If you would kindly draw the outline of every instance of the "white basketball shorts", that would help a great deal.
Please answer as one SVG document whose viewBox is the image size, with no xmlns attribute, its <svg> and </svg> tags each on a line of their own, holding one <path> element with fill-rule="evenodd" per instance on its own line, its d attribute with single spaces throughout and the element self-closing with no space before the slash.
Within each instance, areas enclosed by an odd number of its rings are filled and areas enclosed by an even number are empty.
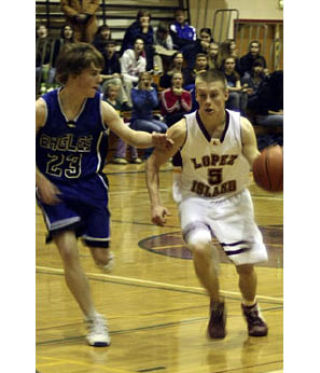
<svg viewBox="0 0 320 373">
<path fill-rule="evenodd" d="M 181 226 L 185 242 L 188 244 L 188 235 L 195 230 L 206 228 L 211 231 L 211 236 L 216 238 L 224 250 L 225 253 L 228 257 L 235 265 L 250 264 L 266 261 L 268 258 L 267 251 L 263 241 L 262 235 L 255 222 L 253 206 L 251 196 L 248 190 L 244 190 L 230 197 L 218 201 L 196 197 L 188 197 L 181 202 L 179 206 L 180 218 Z"/>
</svg>

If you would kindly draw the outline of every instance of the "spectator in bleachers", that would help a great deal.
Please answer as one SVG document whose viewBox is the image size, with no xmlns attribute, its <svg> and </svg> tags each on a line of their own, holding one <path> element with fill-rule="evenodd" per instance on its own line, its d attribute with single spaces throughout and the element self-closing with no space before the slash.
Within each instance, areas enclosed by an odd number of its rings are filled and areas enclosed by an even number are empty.
<svg viewBox="0 0 320 373">
<path fill-rule="evenodd" d="M 166 89 L 162 91 L 160 97 L 161 109 L 161 113 L 164 117 L 166 123 L 169 127 L 176 122 L 182 118 L 184 114 L 190 112 L 192 107 L 192 102 L 191 93 L 183 88 L 183 76 L 181 72 L 175 72 L 172 76 L 171 83 L 171 87 Z"/>
<path fill-rule="evenodd" d="M 154 32 L 150 22 L 151 20 L 151 16 L 150 12 L 140 10 L 137 14 L 136 21 L 131 24 L 127 29 L 125 33 L 120 53 L 121 55 L 128 49 L 133 48 L 135 41 L 138 37 L 144 41 L 144 47 L 145 55 L 147 63 L 146 68 L 149 71 L 153 70 L 154 66 L 154 50 L 153 46 L 154 38 Z"/>
<path fill-rule="evenodd" d="M 195 58 L 195 64 L 193 68 L 186 69 L 184 83 L 184 88 L 190 91 L 194 89 L 195 80 L 197 73 L 198 73 L 204 70 L 208 70 L 208 55 L 204 53 L 198 53 Z"/>
<path fill-rule="evenodd" d="M 136 130 L 150 132 L 148 133 L 157 132 L 165 133 L 168 127 L 165 123 L 160 120 L 156 119 L 153 114 L 153 110 L 157 109 L 159 105 L 158 95 L 156 89 L 152 85 L 152 75 L 148 72 L 142 72 L 139 77 L 139 82 L 137 87 L 132 88 L 131 95 L 132 102 L 133 106 L 131 122 L 131 127 Z M 144 159 L 147 159 L 151 154 L 153 149 L 146 149 L 144 155 Z"/>
<path fill-rule="evenodd" d="M 223 64 L 227 57 L 234 57 L 236 65 L 235 66 L 235 71 L 239 74 L 241 75 L 240 62 L 240 60 L 237 54 L 237 48 L 234 39 L 226 39 L 225 41 L 220 44 L 219 49 L 218 57 L 217 58 L 218 68 L 222 70 L 222 72 L 224 68 Z"/>
<path fill-rule="evenodd" d="M 211 30 L 208 28 L 202 28 L 199 33 L 199 37 L 193 45 L 190 45 L 184 49 L 183 54 L 185 59 L 187 63 L 187 67 L 189 68 L 193 68 L 195 64 L 196 56 L 198 53 L 208 54 L 210 45 L 210 43 L 214 41 L 211 34 Z"/>
<path fill-rule="evenodd" d="M 61 9 L 65 14 L 67 23 L 73 27 L 74 31 L 74 38 L 76 42 L 86 42 L 91 43 L 97 30 L 97 20 L 95 14 L 99 7 L 99 0 L 60 0 L 61 5 Z"/>
<path fill-rule="evenodd" d="M 248 98 L 247 109 L 251 111 L 255 111 L 259 105 L 258 100 L 258 94 L 259 88 L 267 76 L 264 74 L 263 61 L 257 58 L 253 63 L 252 67 L 251 72 L 241 79 L 242 86 L 247 87 L 247 92 Z"/>
<path fill-rule="evenodd" d="M 170 32 L 173 39 L 174 47 L 179 50 L 183 50 L 184 47 L 191 44 L 191 46 L 196 39 L 196 31 L 194 27 L 189 25 L 185 20 L 185 14 L 183 9 L 177 9 L 175 12 L 175 22 L 170 25 Z"/>
<path fill-rule="evenodd" d="M 133 86 L 138 83 L 139 79 L 139 74 L 146 71 L 146 59 L 144 56 L 144 41 L 139 36 L 134 42 L 133 49 L 126 49 L 120 59 L 121 72 L 123 76 L 125 89 L 127 94 L 129 104 L 132 105 L 131 96 L 131 91 Z"/>
<path fill-rule="evenodd" d="M 260 85 L 257 92 L 258 100 L 257 99 L 258 104 L 255 108 L 253 120 L 254 125 L 258 125 L 263 127 L 263 134 L 259 134 L 257 137 L 259 151 L 270 145 L 276 144 L 283 145 L 283 71 L 275 71 L 264 79 Z"/>
<path fill-rule="evenodd" d="M 124 87 L 121 72 L 120 60 L 118 55 L 116 52 L 116 42 L 112 40 L 107 40 L 109 41 L 105 41 L 104 47 L 102 53 L 105 62 L 104 67 L 100 74 L 102 81 L 102 91 L 105 92 L 110 84 L 118 86 L 118 99 L 122 106 L 122 110 L 125 111 L 131 110 L 131 107 L 128 103 L 128 96 Z"/>
<path fill-rule="evenodd" d="M 219 50 L 219 46 L 217 43 L 213 42 L 211 42 L 209 46 L 208 57 L 208 63 L 209 69 L 218 69 L 218 60 Z"/>
<path fill-rule="evenodd" d="M 167 68 L 170 61 L 170 57 L 177 52 L 173 47 L 173 42 L 171 37 L 169 33 L 169 29 L 167 24 L 160 22 L 158 26 L 155 30 L 154 37 L 154 47 L 155 51 L 154 60 L 154 69 L 157 74 L 162 74 Z"/>
<path fill-rule="evenodd" d="M 259 87 L 257 94 L 258 96 L 259 103 L 256 117 L 255 118 L 256 124 L 263 126 L 283 126 L 283 71 L 279 70 L 269 75 L 262 83 Z"/>
<path fill-rule="evenodd" d="M 53 49 L 53 41 L 48 35 L 48 30 L 45 24 L 39 24 L 36 30 L 36 87 L 37 85 L 36 91 L 39 92 L 41 83 L 45 84 L 54 82 L 54 70 L 52 69 Z"/>
<path fill-rule="evenodd" d="M 236 62 L 234 57 L 230 56 L 225 59 L 223 66 L 223 71 L 226 77 L 229 94 L 229 97 L 226 103 L 226 107 L 231 110 L 240 111 L 243 116 L 246 116 L 247 98 L 246 88 L 242 87 L 241 84 L 240 76 L 235 70 Z"/>
<path fill-rule="evenodd" d="M 169 127 L 180 120 L 184 115 L 192 110 L 192 97 L 190 92 L 182 88 L 183 84 L 183 76 L 181 72 L 174 72 L 172 76 L 171 84 L 171 88 L 164 90 L 161 94 L 161 112 L 165 119 L 165 121 L 168 126 Z M 173 172 L 173 178 L 172 191 L 174 200 L 177 202 L 178 200 L 177 196 L 179 195 L 179 188 L 181 181 L 181 170 L 182 162 L 179 150 L 172 158 Z"/>
<path fill-rule="evenodd" d="M 59 55 L 63 50 L 69 43 L 74 43 L 74 32 L 73 27 L 67 24 L 63 26 L 62 27 L 60 33 L 60 38 L 56 39 L 54 43 L 53 58 L 52 64 L 53 68 L 55 68 L 57 59 Z"/>
<path fill-rule="evenodd" d="M 110 40 L 111 40 L 111 31 L 109 26 L 107 25 L 102 25 L 101 27 L 100 25 L 95 35 L 92 43 L 96 49 L 97 49 L 102 53 L 103 53 L 105 46 L 106 42 Z"/>
<path fill-rule="evenodd" d="M 254 40 L 249 43 L 249 52 L 245 55 L 240 58 L 240 72 L 242 77 L 246 74 L 249 75 L 252 69 L 253 63 L 258 57 L 263 63 L 263 67 L 266 74 L 267 72 L 268 74 L 266 61 L 265 59 L 260 53 L 261 48 L 261 44 L 258 40 Z"/>
<path fill-rule="evenodd" d="M 174 72 L 181 72 L 184 78 L 185 73 L 187 69 L 183 67 L 183 64 L 184 60 L 182 52 L 177 52 L 171 57 L 171 62 L 168 68 L 168 71 L 163 74 L 160 79 L 160 87 L 165 88 L 169 88 L 171 85 L 171 79 Z"/>
<path fill-rule="evenodd" d="M 187 69 L 185 75 L 184 88 L 190 92 L 191 93 L 192 101 L 192 111 L 198 109 L 198 104 L 196 100 L 195 93 L 195 79 L 197 74 L 202 71 L 207 70 L 209 69 L 208 62 L 208 55 L 203 53 L 198 53 L 196 56 L 195 65 L 193 69 Z"/>
<path fill-rule="evenodd" d="M 104 94 L 103 99 L 113 107 L 117 111 L 119 115 L 121 115 L 122 107 L 123 106 L 119 99 L 119 85 L 109 84 L 103 92 Z M 116 145 L 116 151 L 112 160 L 112 163 L 123 165 L 127 164 L 128 162 L 126 158 L 127 144 L 120 138 L 115 135 L 117 140 Z M 138 153 L 136 148 L 132 146 L 129 146 L 129 150 L 131 155 L 131 163 L 139 164 L 143 162 L 138 157 Z M 130 125 L 129 121 L 127 124 Z"/>
</svg>

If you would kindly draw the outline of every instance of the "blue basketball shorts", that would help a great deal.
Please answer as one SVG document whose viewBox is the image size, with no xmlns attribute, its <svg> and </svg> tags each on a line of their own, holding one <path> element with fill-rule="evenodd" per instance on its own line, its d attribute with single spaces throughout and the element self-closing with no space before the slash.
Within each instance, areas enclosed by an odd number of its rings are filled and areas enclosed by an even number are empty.
<svg viewBox="0 0 320 373">
<path fill-rule="evenodd" d="M 77 237 L 81 237 L 87 246 L 108 248 L 110 239 L 110 213 L 108 207 L 108 183 L 107 178 L 101 175 L 96 175 L 86 180 L 69 181 L 71 183 L 62 183 L 56 182 L 54 183 L 62 193 L 58 196 L 61 201 L 58 204 L 52 205 L 45 204 L 37 198 L 38 203 L 42 211 L 45 222 L 49 233 L 46 242 L 50 242 L 53 235 L 65 230 L 74 230 Z"/>
</svg>

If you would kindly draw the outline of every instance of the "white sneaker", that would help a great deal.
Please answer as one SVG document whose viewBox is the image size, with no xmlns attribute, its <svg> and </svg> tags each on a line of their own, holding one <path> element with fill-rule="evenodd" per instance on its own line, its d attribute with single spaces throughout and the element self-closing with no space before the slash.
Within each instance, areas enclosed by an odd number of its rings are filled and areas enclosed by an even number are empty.
<svg viewBox="0 0 320 373">
<path fill-rule="evenodd" d="M 109 259 L 107 264 L 103 265 L 98 265 L 98 266 L 103 272 L 107 273 L 111 273 L 113 269 L 115 262 L 114 254 L 110 252 L 109 255 Z"/>
<path fill-rule="evenodd" d="M 102 315 L 98 314 L 93 318 L 92 319 L 88 318 L 87 317 L 85 321 L 88 329 L 88 333 L 86 337 L 87 341 L 90 346 L 101 347 L 109 346 L 111 342 L 111 339 L 108 333 L 108 331 L 107 324 L 105 319 Z"/>
</svg>

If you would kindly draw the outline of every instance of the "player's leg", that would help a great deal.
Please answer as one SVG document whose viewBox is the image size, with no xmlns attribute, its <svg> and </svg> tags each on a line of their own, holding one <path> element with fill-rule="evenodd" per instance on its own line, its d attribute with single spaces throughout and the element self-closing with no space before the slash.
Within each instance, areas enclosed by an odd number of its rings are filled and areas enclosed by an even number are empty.
<svg viewBox="0 0 320 373">
<path fill-rule="evenodd" d="M 63 261 L 65 278 L 67 285 L 80 307 L 86 317 L 93 317 L 96 313 L 91 296 L 89 283 L 81 265 L 77 245 L 77 240 L 74 231 L 70 230 L 66 230 L 64 231 L 53 235 L 53 239 L 59 251 L 61 257 Z"/>
<path fill-rule="evenodd" d="M 218 257 L 216 249 L 212 244 L 212 236 L 210 228 L 205 222 L 205 218 L 203 214 L 204 210 L 201 205 L 203 200 L 197 198 L 182 201 L 179 207 L 184 239 L 193 254 L 193 261 L 196 274 L 200 282 L 207 291 L 210 298 L 210 317 L 208 327 L 208 334 L 210 338 L 224 338 L 226 334 L 225 330 L 226 318 L 226 313 L 224 301 L 220 294 L 219 284 Z"/>
<path fill-rule="evenodd" d="M 244 265 L 240 265 L 236 266 L 236 269 L 239 276 L 239 288 L 241 292 L 245 304 L 254 304 L 255 300 L 257 284 L 257 276 L 253 265 L 251 264 L 242 264 Z"/>
<path fill-rule="evenodd" d="M 187 242 L 189 247 L 193 253 L 193 261 L 196 274 L 201 283 L 208 293 L 210 298 L 210 317 L 207 330 L 210 338 L 224 338 L 226 334 L 225 326 L 226 324 L 226 311 L 223 297 L 221 297 L 219 283 L 217 259 L 215 253 L 215 249 L 211 241 L 212 239 L 210 229 L 200 228 L 200 227 L 189 233 Z"/>
<path fill-rule="evenodd" d="M 239 277 L 239 287 L 243 298 L 241 306 L 243 314 L 247 322 L 248 332 L 249 336 L 263 336 L 267 335 L 268 331 L 268 327 L 264 320 L 260 311 L 259 306 L 256 299 L 257 277 L 255 270 L 253 265 L 240 265 L 236 267 Z"/>
<path fill-rule="evenodd" d="M 267 260 L 267 253 L 263 241 L 262 236 L 254 220 L 253 206 L 250 194 L 246 189 L 220 204 L 220 208 L 211 208 L 212 226 L 218 240 L 229 258 L 236 266 L 237 271 L 239 275 L 239 287 L 243 297 L 242 310 L 248 325 L 248 329 L 249 335 L 256 336 L 261 336 L 266 335 L 268 330 L 267 326 L 264 322 L 255 299 L 257 286 L 257 276 L 254 269 L 254 263 L 262 262 Z M 220 223 L 216 224 L 217 220 Z"/>
<path fill-rule="evenodd" d="M 114 266 L 114 255 L 110 250 L 109 248 L 101 247 L 90 247 L 91 254 L 94 260 L 96 265 L 102 270 L 107 273 L 111 272 Z"/>
<path fill-rule="evenodd" d="M 81 266 L 75 233 L 69 229 L 60 233 L 54 234 L 53 237 L 54 241 L 58 248 L 60 254 L 63 261 L 65 277 L 67 285 L 80 307 L 84 314 L 88 329 L 87 340 L 90 345 L 95 346 L 108 346 L 110 343 L 110 339 L 106 325 L 106 323 L 102 315 L 98 314 L 94 306 L 89 284 L 88 280 Z"/>
</svg>

